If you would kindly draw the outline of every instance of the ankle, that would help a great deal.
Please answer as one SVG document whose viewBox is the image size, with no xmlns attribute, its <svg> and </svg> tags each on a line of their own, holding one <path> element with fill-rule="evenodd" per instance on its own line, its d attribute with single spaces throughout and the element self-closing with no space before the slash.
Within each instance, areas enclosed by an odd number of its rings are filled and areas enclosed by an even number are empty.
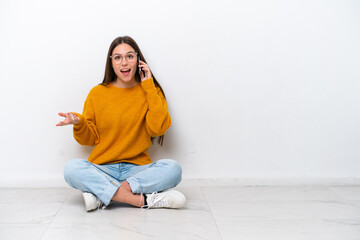
<svg viewBox="0 0 360 240">
<path fill-rule="evenodd" d="M 128 191 L 132 192 L 132 190 L 128 182 L 126 180 L 122 182 L 121 183 L 121 187 L 125 187 L 123 188 L 126 189 Z"/>
<path fill-rule="evenodd" d="M 121 186 L 116 192 L 113 197 L 112 199 L 113 201 L 125 203 L 130 204 L 137 207 L 141 207 L 144 206 L 144 196 L 142 195 L 135 194 L 130 191 L 128 191 L 125 187 Z"/>
</svg>

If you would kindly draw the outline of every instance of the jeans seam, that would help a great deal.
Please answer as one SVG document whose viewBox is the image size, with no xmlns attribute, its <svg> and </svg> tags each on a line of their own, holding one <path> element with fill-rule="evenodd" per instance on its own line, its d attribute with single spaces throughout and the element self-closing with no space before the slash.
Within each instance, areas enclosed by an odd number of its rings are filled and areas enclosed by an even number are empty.
<svg viewBox="0 0 360 240">
<path fill-rule="evenodd" d="M 99 172 L 107 179 L 110 183 L 119 188 L 121 185 L 122 184 L 113 177 L 103 171 L 99 168 L 97 167 L 92 163 L 92 164 L 96 169 Z"/>
</svg>

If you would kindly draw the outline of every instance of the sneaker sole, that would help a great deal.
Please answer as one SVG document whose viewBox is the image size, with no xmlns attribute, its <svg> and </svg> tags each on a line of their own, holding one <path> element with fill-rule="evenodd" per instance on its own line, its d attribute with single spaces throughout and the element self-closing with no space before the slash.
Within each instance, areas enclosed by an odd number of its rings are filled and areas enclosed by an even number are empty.
<svg viewBox="0 0 360 240">
<path fill-rule="evenodd" d="M 97 204 L 94 205 L 94 196 L 90 193 L 85 193 L 87 192 L 83 193 L 83 197 L 86 211 L 89 212 L 94 210 L 98 208 Z M 96 203 L 96 200 L 95 201 Z"/>
</svg>

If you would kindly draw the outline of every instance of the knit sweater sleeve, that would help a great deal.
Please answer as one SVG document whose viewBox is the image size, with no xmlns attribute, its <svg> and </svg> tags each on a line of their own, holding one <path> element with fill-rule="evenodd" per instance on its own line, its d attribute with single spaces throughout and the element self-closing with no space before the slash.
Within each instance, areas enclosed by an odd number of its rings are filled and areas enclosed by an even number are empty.
<svg viewBox="0 0 360 240">
<path fill-rule="evenodd" d="M 80 119 L 79 123 L 73 125 L 73 134 L 75 139 L 79 144 L 84 145 L 92 146 L 98 144 L 99 142 L 99 134 L 96 127 L 95 114 L 94 108 L 91 95 L 91 92 L 90 92 L 85 102 L 82 115 L 78 113 L 75 113 Z"/>
<path fill-rule="evenodd" d="M 146 114 L 146 129 L 151 137 L 154 137 L 163 135 L 171 125 L 171 119 L 169 114 L 168 109 L 167 103 L 164 96 L 161 91 L 160 88 L 156 88 L 152 78 L 146 80 L 141 83 L 143 89 L 144 89 L 149 106 L 148 112 Z"/>
</svg>

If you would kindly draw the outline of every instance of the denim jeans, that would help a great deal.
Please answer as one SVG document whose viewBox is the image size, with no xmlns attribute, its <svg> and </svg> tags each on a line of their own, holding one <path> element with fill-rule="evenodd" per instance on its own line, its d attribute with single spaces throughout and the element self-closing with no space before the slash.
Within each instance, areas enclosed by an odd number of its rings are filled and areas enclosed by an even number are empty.
<svg viewBox="0 0 360 240">
<path fill-rule="evenodd" d="M 90 192 L 97 196 L 105 205 L 109 205 L 112 198 L 123 181 L 127 180 L 133 193 L 138 194 L 146 194 L 163 191 L 176 186 L 180 183 L 182 171 L 181 167 L 176 161 L 169 159 L 162 159 L 147 165 L 137 165 L 125 162 L 113 164 L 107 164 L 99 165 L 91 163 L 87 160 L 81 159 L 73 159 L 66 164 L 64 170 L 64 177 L 66 182 L 72 187 L 80 190 L 84 192 Z"/>
</svg>

